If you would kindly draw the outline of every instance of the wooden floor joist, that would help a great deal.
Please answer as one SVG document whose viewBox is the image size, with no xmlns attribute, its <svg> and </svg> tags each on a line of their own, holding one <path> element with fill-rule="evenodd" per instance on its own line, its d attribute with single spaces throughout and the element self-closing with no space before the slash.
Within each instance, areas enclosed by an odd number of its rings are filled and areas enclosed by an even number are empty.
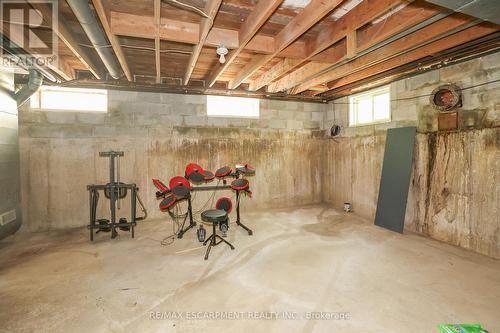
<svg viewBox="0 0 500 333">
<path fill-rule="evenodd" d="M 110 16 L 111 32 L 118 36 L 139 38 L 146 39 L 154 39 L 155 31 L 154 16 L 138 15 L 111 11 Z M 197 45 L 200 39 L 200 35 L 201 25 L 193 22 L 185 22 L 171 18 L 166 18 L 161 18 L 160 35 L 160 40 L 175 42 L 186 44 Z M 223 45 L 229 49 L 230 53 L 234 50 L 239 48 L 239 41 L 240 39 L 238 30 L 216 27 L 212 27 L 205 41 L 204 47 L 216 47 Z M 256 34 L 246 45 L 242 50 L 262 54 L 272 54 L 274 51 L 275 37 L 262 34 Z M 307 55 L 307 46 L 305 42 L 300 40 L 295 42 L 278 54 L 278 57 L 297 59 L 304 59 Z M 328 54 L 319 53 L 310 59 L 316 61 L 329 62 Z"/>
<path fill-rule="evenodd" d="M 203 19 L 200 28 L 200 36 L 199 41 L 193 48 L 193 52 L 191 55 L 186 71 L 183 82 L 184 85 L 187 85 L 198 60 L 200 54 L 205 43 L 209 33 L 212 28 L 214 21 L 216 15 L 223 0 L 208 0 L 205 6 L 204 12 L 208 17 Z"/>
<path fill-rule="evenodd" d="M 225 63 L 217 66 L 217 67 L 208 78 L 207 85 L 211 88 L 215 83 L 238 56 L 262 26 L 269 18 L 283 1 L 284 0 L 260 0 L 253 11 L 249 15 L 239 31 L 238 36 L 239 40 L 239 44 L 238 48 L 232 51 L 227 58 Z"/>
<path fill-rule="evenodd" d="M 119 40 L 117 36 L 112 33 L 109 20 L 104 7 L 102 0 L 92 0 L 92 2 L 100 20 L 106 34 L 109 40 L 117 58 L 123 70 L 128 81 L 132 81 L 133 80 L 131 72 Z"/>
<path fill-rule="evenodd" d="M 411 50 L 411 47 L 440 35 L 445 32 L 450 31 L 465 25 L 473 21 L 472 18 L 459 14 L 453 14 L 453 15 L 439 21 L 394 42 L 356 59 L 352 61 L 298 85 L 292 89 L 292 93 L 296 94 L 307 90 L 311 87 L 327 83 L 336 80 L 335 86 L 340 81 L 346 81 L 341 79 L 352 74 L 356 71 L 371 75 L 382 70 L 386 70 L 418 59 L 434 52 L 438 52 L 496 31 L 495 27 L 488 24 L 479 26 L 472 27 L 419 48 L 415 50 Z M 361 77 L 357 74 L 350 77 Z M 373 74 L 369 70 L 373 66 Z M 468 33 L 471 38 L 466 38 Z M 403 53 L 410 50 L 412 52 Z"/>
<path fill-rule="evenodd" d="M 186 89 L 191 86 L 210 88 L 224 86 L 230 91 L 240 88 L 250 92 L 259 91 L 263 94 L 284 94 L 300 97 L 323 94 L 331 89 L 338 91 L 345 83 L 351 88 L 374 75 L 382 75 L 381 70 L 414 63 L 411 59 L 418 55 L 425 55 L 437 39 L 446 40 L 452 46 L 453 35 L 460 39 L 464 30 L 473 33 L 488 26 L 494 31 L 500 31 L 499 25 L 486 24 L 473 16 L 480 13 L 460 14 L 425 0 L 309 0 L 302 4 L 283 0 L 214 0 L 192 1 L 186 6 L 175 1 L 152 0 L 148 6 L 139 0 L 132 0 L 124 2 L 109 0 L 90 0 L 88 6 L 93 6 L 109 43 L 102 46 L 113 50 L 128 81 L 133 83 L 137 79 L 160 88 L 167 85 Z M 53 19 L 51 7 L 36 0 L 21 0 L 25 9 L 36 8 L 45 18 L 40 26 L 24 30 L 33 31 L 45 42 L 53 41 L 51 29 L 58 35 L 60 62 L 48 69 L 66 81 L 89 75 L 81 72 L 89 71 L 98 79 L 104 79 L 104 66 L 69 7 L 64 1 L 58 2 L 58 30 L 49 22 Z M 224 63 L 219 63 L 215 48 L 224 46 L 229 50 Z"/>
<path fill-rule="evenodd" d="M 275 39 L 275 50 L 272 54 L 264 56 L 259 62 L 253 62 L 247 65 L 229 84 L 229 88 L 232 89 L 237 88 L 240 84 L 251 76 L 263 66 L 296 40 L 317 23 L 342 3 L 342 0 L 312 0 L 307 6 L 282 29 Z"/>
<path fill-rule="evenodd" d="M 408 53 L 403 58 L 392 58 L 391 60 L 355 73 L 351 75 L 341 78 L 332 84 L 328 84 L 328 90 L 335 89 L 357 81 L 363 78 L 372 76 L 400 66 L 406 63 L 414 61 L 462 44 L 487 35 L 496 31 L 498 31 L 491 26 L 480 26 L 470 28 L 432 43 L 420 49 L 415 50 Z"/>
<path fill-rule="evenodd" d="M 303 59 L 293 67 L 289 68 L 289 72 L 307 62 L 317 55 L 344 38 L 349 34 L 355 33 L 356 29 L 362 26 L 393 8 L 401 4 L 404 0 L 380 0 L 376 1 L 364 1 L 338 20 L 330 25 L 327 29 L 322 30 L 319 34 L 316 39 L 307 44 L 307 53 Z M 258 78 L 251 86 L 251 90 L 257 90 L 270 83 L 280 78 L 279 77 L 266 75 Z"/>
<path fill-rule="evenodd" d="M 59 38 L 68 48 L 80 61 L 97 79 L 101 79 L 101 71 L 99 67 L 95 62 L 89 55 L 87 50 L 83 49 L 83 48 L 70 31 L 66 24 L 63 20 L 59 20 L 55 32 Z M 45 2 L 26 1 L 35 9 L 41 13 L 44 19 L 51 23 L 52 21 L 52 11 Z"/>
</svg>

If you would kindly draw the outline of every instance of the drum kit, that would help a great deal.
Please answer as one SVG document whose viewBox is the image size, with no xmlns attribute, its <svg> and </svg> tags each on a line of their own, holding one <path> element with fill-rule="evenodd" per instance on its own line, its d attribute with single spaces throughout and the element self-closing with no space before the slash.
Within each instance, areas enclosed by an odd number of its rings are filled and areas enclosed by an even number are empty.
<svg viewBox="0 0 500 333">
<path fill-rule="evenodd" d="M 241 222 L 240 209 L 240 203 L 242 195 L 251 197 L 250 183 L 246 177 L 255 175 L 255 168 L 248 164 L 238 164 L 233 168 L 225 165 L 214 172 L 203 169 L 199 164 L 189 163 L 185 168 L 185 176 L 176 176 L 170 179 L 168 186 L 158 179 L 152 179 L 153 183 L 157 190 L 156 197 L 160 201 L 159 206 L 161 211 L 169 213 L 170 217 L 175 220 L 183 218 L 182 222 L 174 233 L 174 237 L 182 238 L 187 231 L 196 226 L 193 210 L 193 192 L 202 191 L 213 191 L 212 202 L 215 191 L 232 190 L 235 194 L 236 225 L 244 229 L 250 236 L 254 232 Z M 213 223 L 213 234 L 205 241 L 206 231 L 201 223 L 197 232 L 198 240 L 205 245 L 209 242 L 205 259 L 207 259 L 211 247 L 223 242 L 227 243 L 233 250 L 234 247 L 214 232 L 216 223 L 224 238 L 229 228 L 229 215 L 233 209 L 233 201 L 228 197 L 221 197 L 216 201 L 215 209 L 206 210 L 200 214 L 204 222 Z M 178 211 L 180 202 L 187 202 L 187 211 L 181 215 Z M 217 180 L 217 184 L 211 185 L 215 180 Z M 210 199 L 202 207 L 206 207 Z M 189 225 L 185 225 L 189 218 Z M 215 239 L 221 239 L 217 243 Z"/>
</svg>

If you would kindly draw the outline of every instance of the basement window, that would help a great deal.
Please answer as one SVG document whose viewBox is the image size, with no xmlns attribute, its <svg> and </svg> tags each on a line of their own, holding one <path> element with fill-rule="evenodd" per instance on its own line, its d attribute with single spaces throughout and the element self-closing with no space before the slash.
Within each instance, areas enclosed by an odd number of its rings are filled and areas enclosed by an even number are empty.
<svg viewBox="0 0 500 333">
<path fill-rule="evenodd" d="M 32 109 L 36 109 L 46 111 L 95 112 L 107 112 L 108 101 L 107 90 L 97 89 L 69 88 L 64 87 L 42 86 L 31 98 L 30 103 Z"/>
<path fill-rule="evenodd" d="M 382 88 L 366 92 L 349 97 L 349 126 L 361 126 L 373 124 L 389 122 L 391 121 L 390 101 L 390 93 L 389 86 L 387 86 Z"/>
<path fill-rule="evenodd" d="M 207 96 L 207 115 L 214 117 L 228 117 L 251 118 L 259 118 L 260 110 L 260 99 L 235 97 L 219 96 Z"/>
</svg>

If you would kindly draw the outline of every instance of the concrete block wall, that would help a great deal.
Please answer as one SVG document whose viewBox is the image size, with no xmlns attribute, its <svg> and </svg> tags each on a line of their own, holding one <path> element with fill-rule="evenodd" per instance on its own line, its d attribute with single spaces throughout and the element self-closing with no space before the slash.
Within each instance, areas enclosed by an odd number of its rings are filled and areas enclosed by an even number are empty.
<svg viewBox="0 0 500 333">
<path fill-rule="evenodd" d="M 222 166 L 245 162 L 257 166 L 257 175 L 250 179 L 254 195 L 253 199 L 243 199 L 243 209 L 262 209 L 268 207 L 287 207 L 321 202 L 320 160 L 322 151 L 317 147 L 323 133 L 319 130 L 322 125 L 323 115 L 330 105 L 324 104 L 261 100 L 260 119 L 206 117 L 206 96 L 165 94 L 122 91 L 108 91 L 109 107 L 108 113 L 59 112 L 31 110 L 25 106 L 20 112 L 20 132 L 21 168 L 24 212 L 26 217 L 25 230 L 33 231 L 82 226 L 88 223 L 87 184 L 108 182 L 107 160 L 98 157 L 98 152 L 113 149 L 126 151 L 121 164 L 122 181 L 137 183 L 151 217 L 165 217 L 164 213 L 159 212 L 151 179 L 158 178 L 167 183 L 170 177 L 183 174 L 186 163 L 195 162 L 212 171 Z M 199 193 L 196 204 L 203 204 L 209 198 Z M 102 216 L 106 216 L 106 207 L 102 204 L 99 211 Z M 216 198 L 223 195 L 233 196 L 231 192 L 217 192 Z M 127 215 L 127 202 L 121 213 Z"/>
<path fill-rule="evenodd" d="M 24 109 L 20 114 L 21 164 L 23 205 L 27 220 L 26 230 L 42 230 L 82 226 L 88 217 L 85 184 L 107 181 L 107 161 L 97 157 L 99 150 L 122 149 L 127 153 L 123 162 L 122 180 L 137 182 L 152 218 L 161 216 L 154 198 L 151 178 L 167 179 L 182 172 L 186 163 L 195 161 L 212 170 L 224 165 L 242 161 L 256 164 L 258 172 L 252 183 L 256 197 L 245 201 L 244 209 L 296 206 L 324 202 L 341 209 L 343 202 L 352 202 L 357 214 L 370 219 L 374 219 L 387 128 L 403 126 L 417 126 L 418 132 L 415 159 L 407 211 L 407 229 L 497 258 L 500 254 L 498 208 L 500 84 L 480 85 L 485 82 L 500 79 L 500 52 L 391 83 L 391 123 L 348 128 L 348 98 L 343 98 L 328 105 L 262 100 L 260 119 L 212 118 L 206 116 L 206 97 L 135 92 L 109 91 L 109 112 L 105 114 L 46 112 Z M 429 95 L 435 87 L 446 83 L 454 83 L 462 87 L 476 87 L 463 91 L 464 103 L 460 110 L 461 130 L 455 133 L 436 133 L 438 112 L 429 105 Z M 340 137 L 331 141 L 324 132 L 335 122 L 345 127 Z"/>
<path fill-rule="evenodd" d="M 500 52 L 489 55 L 428 72 L 391 83 L 390 86 L 392 119 L 389 123 L 356 127 L 348 127 L 349 97 L 340 98 L 331 102 L 333 108 L 328 110 L 323 123 L 324 129 L 328 129 L 335 123 L 344 127 L 341 137 L 363 136 L 384 133 L 387 128 L 410 126 L 416 126 L 419 133 L 428 133 L 438 131 L 437 121 L 439 112 L 430 105 L 429 97 L 433 90 L 441 85 L 452 83 L 461 88 L 467 88 L 462 91 L 463 99 L 463 105 L 459 110 L 459 125 L 461 129 L 468 129 L 500 126 L 500 82 L 493 81 L 500 80 Z M 495 83 L 482 85 L 487 82 Z"/>
<path fill-rule="evenodd" d="M 345 127 L 341 135 L 333 141 L 325 136 L 323 167 L 324 176 L 323 193 L 324 201 L 341 209 L 344 202 L 351 202 L 356 213 L 373 221 L 375 216 L 387 128 L 407 126 L 416 126 L 418 131 L 413 170 L 406 217 L 406 229 L 476 251 L 500 259 L 500 219 L 496 218 L 499 212 L 500 144 L 500 82 L 484 85 L 479 84 L 500 79 L 500 52 L 483 57 L 453 65 L 395 82 L 390 85 L 392 119 L 391 123 L 348 128 L 348 97 L 333 101 L 333 109 L 326 112 L 324 124 L 326 130 L 335 122 Z M 429 103 L 429 95 L 438 85 L 453 83 L 463 88 L 477 86 L 463 91 L 463 106 L 459 110 L 461 130 L 452 132 L 437 132 L 437 112 Z"/>
</svg>

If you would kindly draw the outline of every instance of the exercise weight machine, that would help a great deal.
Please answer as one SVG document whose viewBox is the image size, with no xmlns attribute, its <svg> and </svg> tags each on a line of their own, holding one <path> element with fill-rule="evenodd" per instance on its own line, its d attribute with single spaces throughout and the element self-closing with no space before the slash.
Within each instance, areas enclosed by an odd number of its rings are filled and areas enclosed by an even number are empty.
<svg viewBox="0 0 500 333">
<path fill-rule="evenodd" d="M 93 241 L 95 229 L 96 233 L 101 232 L 111 232 L 111 238 L 115 239 L 118 234 L 116 227 L 123 231 L 130 231 L 132 239 L 136 233 L 134 229 L 137 225 L 137 221 L 143 220 L 147 218 L 147 211 L 138 194 L 139 188 L 134 184 L 127 184 L 120 181 L 120 157 L 124 157 L 124 151 L 112 151 L 100 152 L 99 157 L 109 157 L 109 182 L 106 184 L 96 184 L 88 185 L 90 213 L 90 222 L 87 227 L 90 232 L 90 240 Z M 97 208 L 100 196 L 99 191 L 103 192 L 105 198 L 109 200 L 110 219 L 97 219 Z M 117 210 L 121 210 L 122 200 L 125 199 L 130 190 L 130 222 L 125 218 L 120 218 L 117 223 Z M 137 202 L 138 202 L 144 215 L 137 218 Z"/>
</svg>

